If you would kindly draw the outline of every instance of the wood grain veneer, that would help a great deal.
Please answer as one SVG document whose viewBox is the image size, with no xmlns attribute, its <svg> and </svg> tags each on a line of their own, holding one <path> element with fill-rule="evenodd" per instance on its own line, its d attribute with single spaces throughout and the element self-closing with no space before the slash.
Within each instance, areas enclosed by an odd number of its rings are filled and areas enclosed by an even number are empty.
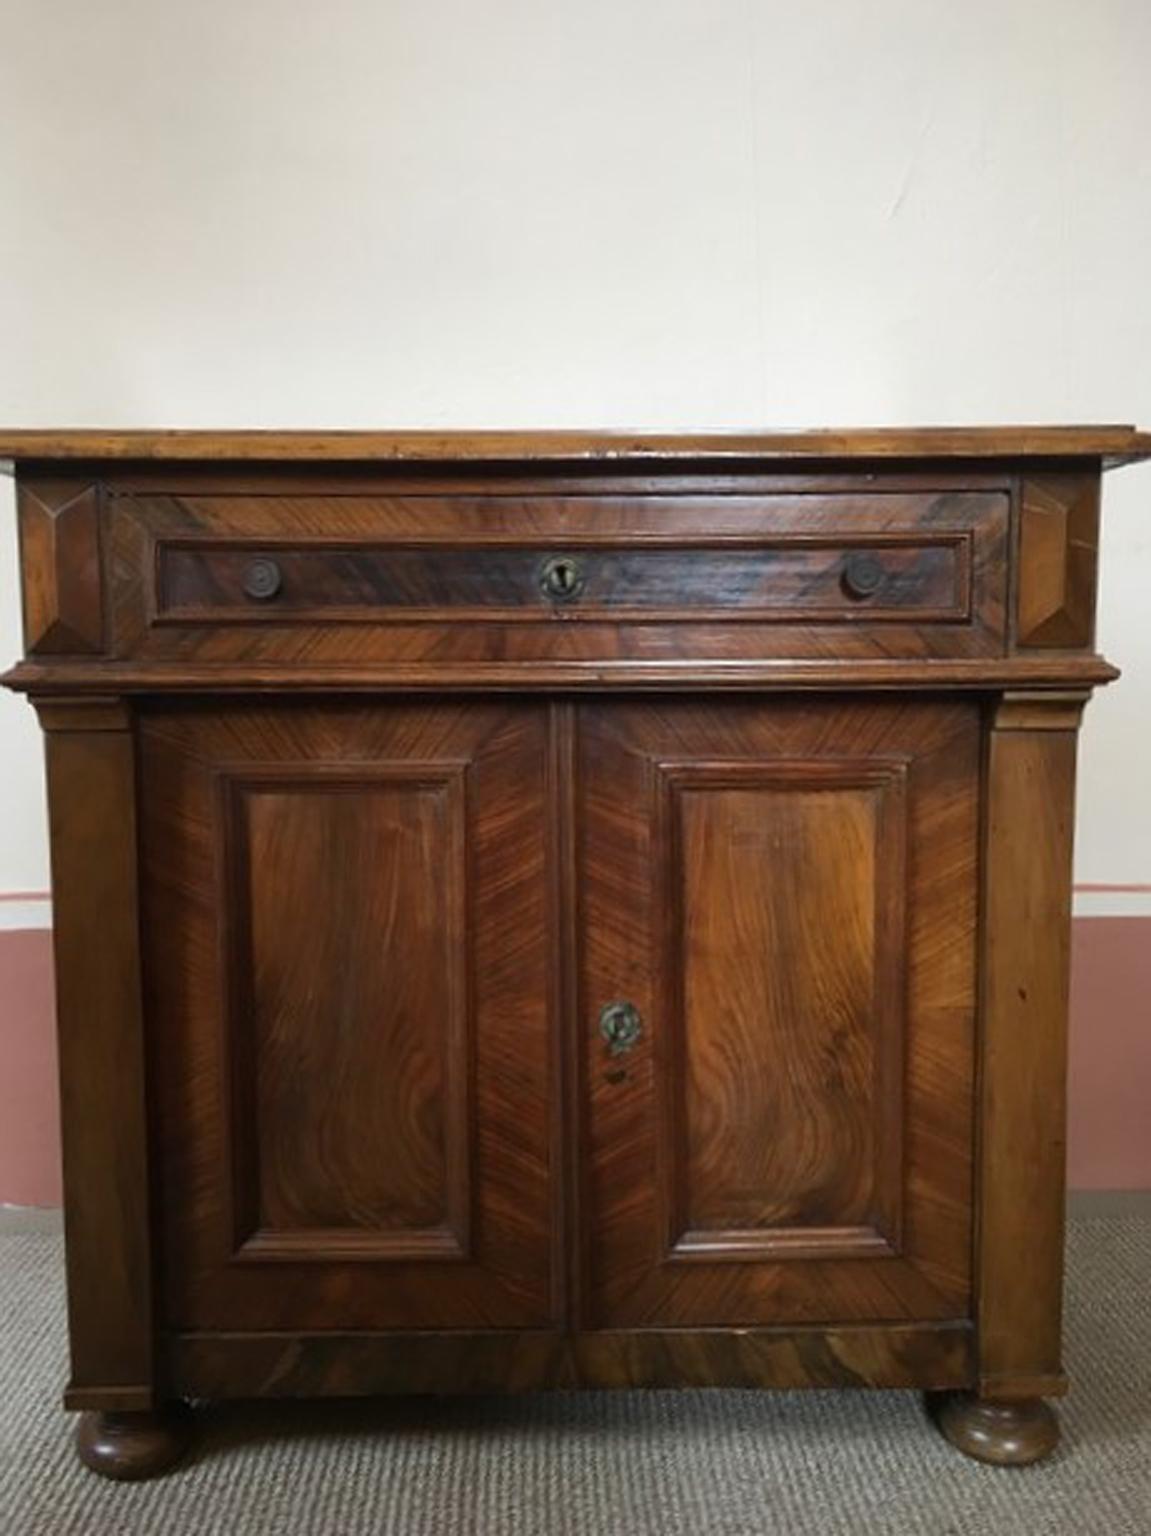
<svg viewBox="0 0 1151 1536">
<path fill-rule="evenodd" d="M 55 461 L 75 459 L 116 460 L 315 462 L 389 461 L 508 462 L 655 460 L 672 464 L 701 458 L 807 460 L 827 459 L 1085 457 L 1124 463 L 1151 456 L 1151 434 L 1126 425 L 936 427 L 693 434 L 615 431 L 457 432 L 103 430 L 99 429 L 0 431 L 0 457 L 22 460 Z"/>
<path fill-rule="evenodd" d="M 174 1398 L 644 1386 L 914 1386 L 940 1393 L 938 1425 L 965 1453 L 1002 1464 L 1036 1460 L 1058 1437 L 1044 1397 L 1064 1390 L 1060 1327 L 1068 932 L 1075 741 L 1083 701 L 1117 673 L 1094 649 L 1100 470 L 1151 455 L 1151 437 L 1120 426 L 761 434 L 0 433 L 0 455 L 17 459 L 26 655 L 3 680 L 31 695 L 47 730 L 67 1211 L 71 1381 L 81 1459 L 104 1475 L 136 1479 L 172 1465 L 188 1441 Z"/>
<path fill-rule="evenodd" d="M 855 702 L 839 698 L 808 703 L 628 703 L 581 707 L 585 997 L 609 997 L 622 977 L 651 1030 L 622 1064 L 612 1059 L 587 1019 L 588 1175 L 595 1213 L 588 1237 L 599 1326 L 691 1326 L 955 1318 L 970 1316 L 977 822 L 979 707 Z"/>
<path fill-rule="evenodd" d="M 337 1315 L 346 1328 L 536 1327 L 551 1320 L 550 1017 L 545 839 L 546 718 L 540 706 L 511 700 L 461 703 L 150 705 L 140 716 L 142 886 L 150 920 L 145 950 L 161 1122 L 160 1155 L 165 1194 L 168 1324 L 191 1329 L 327 1328 Z"/>
</svg>

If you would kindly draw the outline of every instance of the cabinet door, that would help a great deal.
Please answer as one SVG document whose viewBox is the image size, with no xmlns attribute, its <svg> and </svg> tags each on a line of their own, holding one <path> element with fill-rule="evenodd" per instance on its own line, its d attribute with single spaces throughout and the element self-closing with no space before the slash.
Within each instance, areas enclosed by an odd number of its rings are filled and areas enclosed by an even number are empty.
<svg viewBox="0 0 1151 1536">
<path fill-rule="evenodd" d="M 744 701 L 589 704 L 581 715 L 584 1078 L 589 1102 L 586 1213 L 588 1323 L 601 1327 L 744 1325 L 957 1319 L 970 1315 L 977 858 L 980 722 L 976 703 L 816 700 Z M 608 1012 L 615 1040 L 602 1038 L 601 1008 L 630 1001 L 642 1032 L 628 1045 L 629 1014 Z"/>
<path fill-rule="evenodd" d="M 148 1004 L 162 1162 L 167 1326 L 195 1330 L 473 1328 L 542 1325 L 551 1319 L 549 1119 L 549 889 L 545 843 L 546 711 L 534 703 L 371 703 L 163 706 L 142 715 L 140 749 Z"/>
</svg>

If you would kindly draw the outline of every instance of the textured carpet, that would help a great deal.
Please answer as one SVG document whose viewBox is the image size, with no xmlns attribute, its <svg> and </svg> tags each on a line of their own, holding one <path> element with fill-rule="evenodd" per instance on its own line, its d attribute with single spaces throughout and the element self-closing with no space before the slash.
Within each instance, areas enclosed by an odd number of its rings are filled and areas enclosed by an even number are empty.
<svg viewBox="0 0 1151 1536">
<path fill-rule="evenodd" d="M 1059 1533 L 1147 1536 L 1151 1531 L 1151 1219 L 1103 1216 L 1072 1223 L 1066 1353 L 1075 1388 L 1063 1409 L 1064 1441 L 1053 1459 L 1032 1469 L 999 1471 L 964 1460 L 935 1434 L 914 1393 L 701 1393 L 562 1394 L 513 1399 L 220 1406 L 204 1411 L 199 1446 L 184 1467 L 149 1485 L 114 1486 L 80 1469 L 69 1442 L 71 1422 L 58 1410 L 65 1346 L 59 1239 L 48 1233 L 0 1234 L 0 1533 L 4 1536 L 210 1536 L 313 1536 L 455 1536 L 682 1536 L 757 1536 L 761 1533 L 826 1536 L 1054 1536 Z"/>
</svg>

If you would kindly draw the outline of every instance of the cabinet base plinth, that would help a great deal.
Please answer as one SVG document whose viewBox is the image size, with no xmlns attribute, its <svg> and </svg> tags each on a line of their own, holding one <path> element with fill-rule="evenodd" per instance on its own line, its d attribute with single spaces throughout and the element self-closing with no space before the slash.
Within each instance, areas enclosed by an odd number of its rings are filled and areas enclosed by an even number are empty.
<svg viewBox="0 0 1151 1536">
<path fill-rule="evenodd" d="M 92 1471 L 112 1480 L 137 1481 L 159 1475 L 173 1466 L 185 1455 L 192 1441 L 193 1417 L 190 1409 L 183 1403 L 174 1403 L 157 1412 L 86 1412 L 81 1415 L 76 1432 L 76 1449 L 81 1462 Z"/>
<path fill-rule="evenodd" d="M 969 1457 L 998 1466 L 1024 1466 L 1041 1460 L 1054 1450 L 1060 1438 L 1059 1420 L 1051 1406 L 1041 1399 L 999 1400 L 982 1398 L 970 1393 L 933 1394 L 929 1399 L 929 1409 L 943 1435 L 958 1449 Z"/>
</svg>

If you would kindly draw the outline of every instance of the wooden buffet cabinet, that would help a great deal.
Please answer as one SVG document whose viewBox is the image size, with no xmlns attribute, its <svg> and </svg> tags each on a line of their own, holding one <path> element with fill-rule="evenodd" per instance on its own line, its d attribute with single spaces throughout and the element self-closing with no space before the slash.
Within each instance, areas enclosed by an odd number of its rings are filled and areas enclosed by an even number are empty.
<svg viewBox="0 0 1151 1536">
<path fill-rule="evenodd" d="M 144 1477 L 174 1460 L 190 1432 L 180 1399 L 701 1385 L 923 1387 L 957 1446 L 992 1462 L 1029 1462 L 1055 1444 L 1064 1202 L 1064 1078 L 1074 760 L 1082 703 L 1116 673 L 1093 649 L 1100 469 L 1151 454 L 1151 438 L 1120 427 L 698 437 L 473 434 L 29 433 L 0 434 L 0 454 L 17 462 L 27 656 L 5 679 L 31 696 L 46 730 L 55 912 L 72 1372 L 66 1396 L 86 1464 L 113 1477 Z"/>
</svg>

